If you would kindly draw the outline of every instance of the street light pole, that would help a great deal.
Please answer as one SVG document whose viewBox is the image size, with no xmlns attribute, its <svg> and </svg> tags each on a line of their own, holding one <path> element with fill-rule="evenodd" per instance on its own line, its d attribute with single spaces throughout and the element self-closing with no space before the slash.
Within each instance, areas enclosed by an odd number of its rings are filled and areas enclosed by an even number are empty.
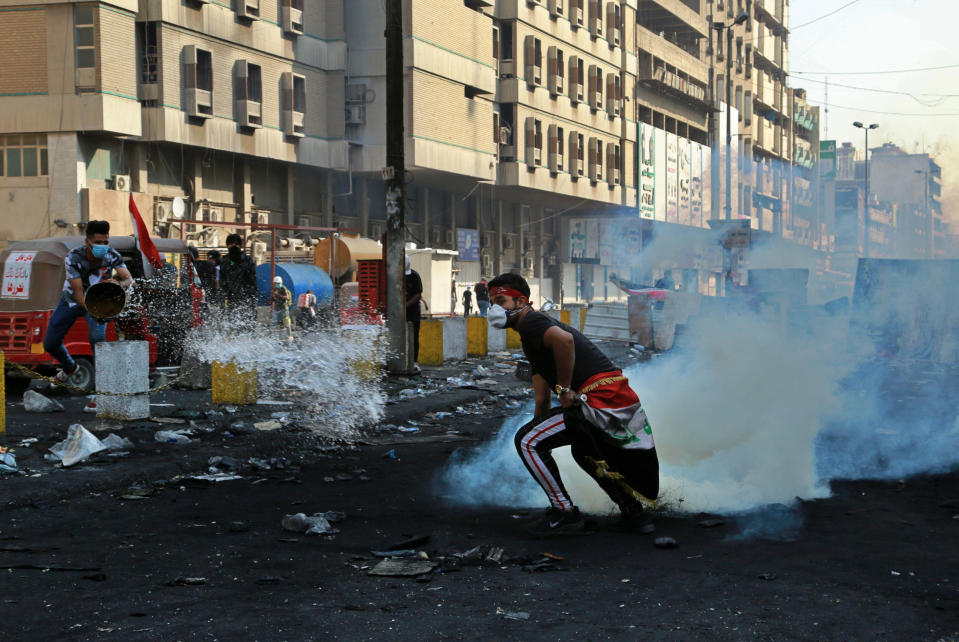
<svg viewBox="0 0 959 642">
<path fill-rule="evenodd" d="M 732 23 L 726 24 L 720 21 L 714 23 L 713 27 L 718 31 L 726 30 L 726 73 L 725 77 L 726 123 L 726 151 L 725 184 L 726 198 L 724 210 L 724 217 L 727 221 L 732 219 L 732 186 L 731 175 L 732 161 L 731 156 L 732 148 L 731 117 L 732 95 L 732 56 L 733 34 L 732 27 L 743 23 L 749 18 L 749 14 L 744 10 L 739 13 Z"/>
<path fill-rule="evenodd" d="M 856 120 L 853 125 L 858 128 L 863 129 L 865 133 L 865 184 L 864 188 L 865 196 L 865 206 L 864 219 L 865 229 L 864 252 L 864 257 L 868 258 L 870 254 L 870 245 L 871 241 L 870 226 L 871 222 L 870 217 L 869 180 L 870 182 L 869 154 L 868 137 L 869 131 L 878 128 L 880 124 L 874 123 L 867 126 Z"/>
</svg>

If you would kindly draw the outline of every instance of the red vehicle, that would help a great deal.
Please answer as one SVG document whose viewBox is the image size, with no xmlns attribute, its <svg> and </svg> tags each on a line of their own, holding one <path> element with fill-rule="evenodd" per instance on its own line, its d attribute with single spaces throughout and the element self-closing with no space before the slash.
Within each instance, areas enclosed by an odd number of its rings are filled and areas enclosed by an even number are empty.
<svg viewBox="0 0 959 642">
<path fill-rule="evenodd" d="M 42 347 L 49 320 L 60 299 L 65 280 L 65 259 L 68 253 L 85 242 L 84 237 L 72 236 L 14 242 L 0 253 L 0 262 L 3 266 L 3 280 L 0 286 L 0 347 L 7 363 L 18 363 L 38 372 L 51 372 L 59 365 Z M 159 274 L 143 261 L 132 237 L 111 236 L 111 247 L 120 252 L 136 284 L 139 295 L 120 318 L 107 324 L 106 341 L 116 341 L 120 333 L 127 337 L 149 341 L 151 368 L 157 365 L 172 365 L 171 361 L 180 361 L 177 349 L 188 328 L 198 324 L 202 292 L 185 243 L 181 240 L 153 239 L 166 264 Z M 64 344 L 79 366 L 70 383 L 81 388 L 92 389 L 94 382 L 93 356 L 85 318 L 80 318 L 66 335 Z M 18 374 L 17 370 L 7 364 L 7 373 Z M 190 278 L 179 278 L 184 273 Z"/>
</svg>

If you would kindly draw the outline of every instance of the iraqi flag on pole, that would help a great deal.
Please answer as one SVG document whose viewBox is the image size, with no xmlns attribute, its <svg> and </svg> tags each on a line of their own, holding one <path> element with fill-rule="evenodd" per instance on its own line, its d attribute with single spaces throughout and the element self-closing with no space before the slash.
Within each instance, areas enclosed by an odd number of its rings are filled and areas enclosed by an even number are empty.
<svg viewBox="0 0 959 642">
<path fill-rule="evenodd" d="M 138 210 L 132 195 L 132 193 L 129 198 L 129 209 L 133 225 L 135 243 L 144 260 L 144 269 L 146 270 L 147 261 L 155 270 L 161 269 L 163 262 L 157 249 L 151 238 L 150 233 L 143 219 Z"/>
</svg>

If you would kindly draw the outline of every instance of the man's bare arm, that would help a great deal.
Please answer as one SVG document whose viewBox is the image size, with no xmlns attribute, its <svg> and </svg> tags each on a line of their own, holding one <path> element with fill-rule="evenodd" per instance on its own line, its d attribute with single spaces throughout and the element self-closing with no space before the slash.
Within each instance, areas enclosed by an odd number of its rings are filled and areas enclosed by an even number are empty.
<svg viewBox="0 0 959 642">
<path fill-rule="evenodd" d="M 533 374 L 532 381 L 534 390 L 535 400 L 534 416 L 541 417 L 548 413 L 550 406 L 551 391 L 545 379 L 541 375 Z"/>
<path fill-rule="evenodd" d="M 79 278 L 69 279 L 69 283 L 73 292 L 74 299 L 80 307 L 86 309 L 85 301 L 85 297 L 82 285 L 82 280 Z"/>
</svg>

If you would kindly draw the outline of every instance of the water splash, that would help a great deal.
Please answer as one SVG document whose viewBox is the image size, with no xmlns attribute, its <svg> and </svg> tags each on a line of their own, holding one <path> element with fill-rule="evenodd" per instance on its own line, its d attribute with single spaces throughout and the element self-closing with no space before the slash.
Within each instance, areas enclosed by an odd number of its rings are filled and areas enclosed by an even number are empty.
<svg viewBox="0 0 959 642">
<path fill-rule="evenodd" d="M 329 328 L 296 333 L 294 342 L 287 341 L 283 334 L 260 327 L 248 328 L 223 322 L 215 322 L 193 330 L 187 338 L 186 349 L 202 361 L 234 362 L 242 369 L 257 369 L 260 397 L 290 398 L 301 402 L 302 419 L 318 433 L 330 438 L 349 441 L 358 437 L 361 428 L 377 423 L 383 418 L 386 398 L 378 382 L 378 365 L 385 361 L 385 342 L 376 330 Z"/>
</svg>

